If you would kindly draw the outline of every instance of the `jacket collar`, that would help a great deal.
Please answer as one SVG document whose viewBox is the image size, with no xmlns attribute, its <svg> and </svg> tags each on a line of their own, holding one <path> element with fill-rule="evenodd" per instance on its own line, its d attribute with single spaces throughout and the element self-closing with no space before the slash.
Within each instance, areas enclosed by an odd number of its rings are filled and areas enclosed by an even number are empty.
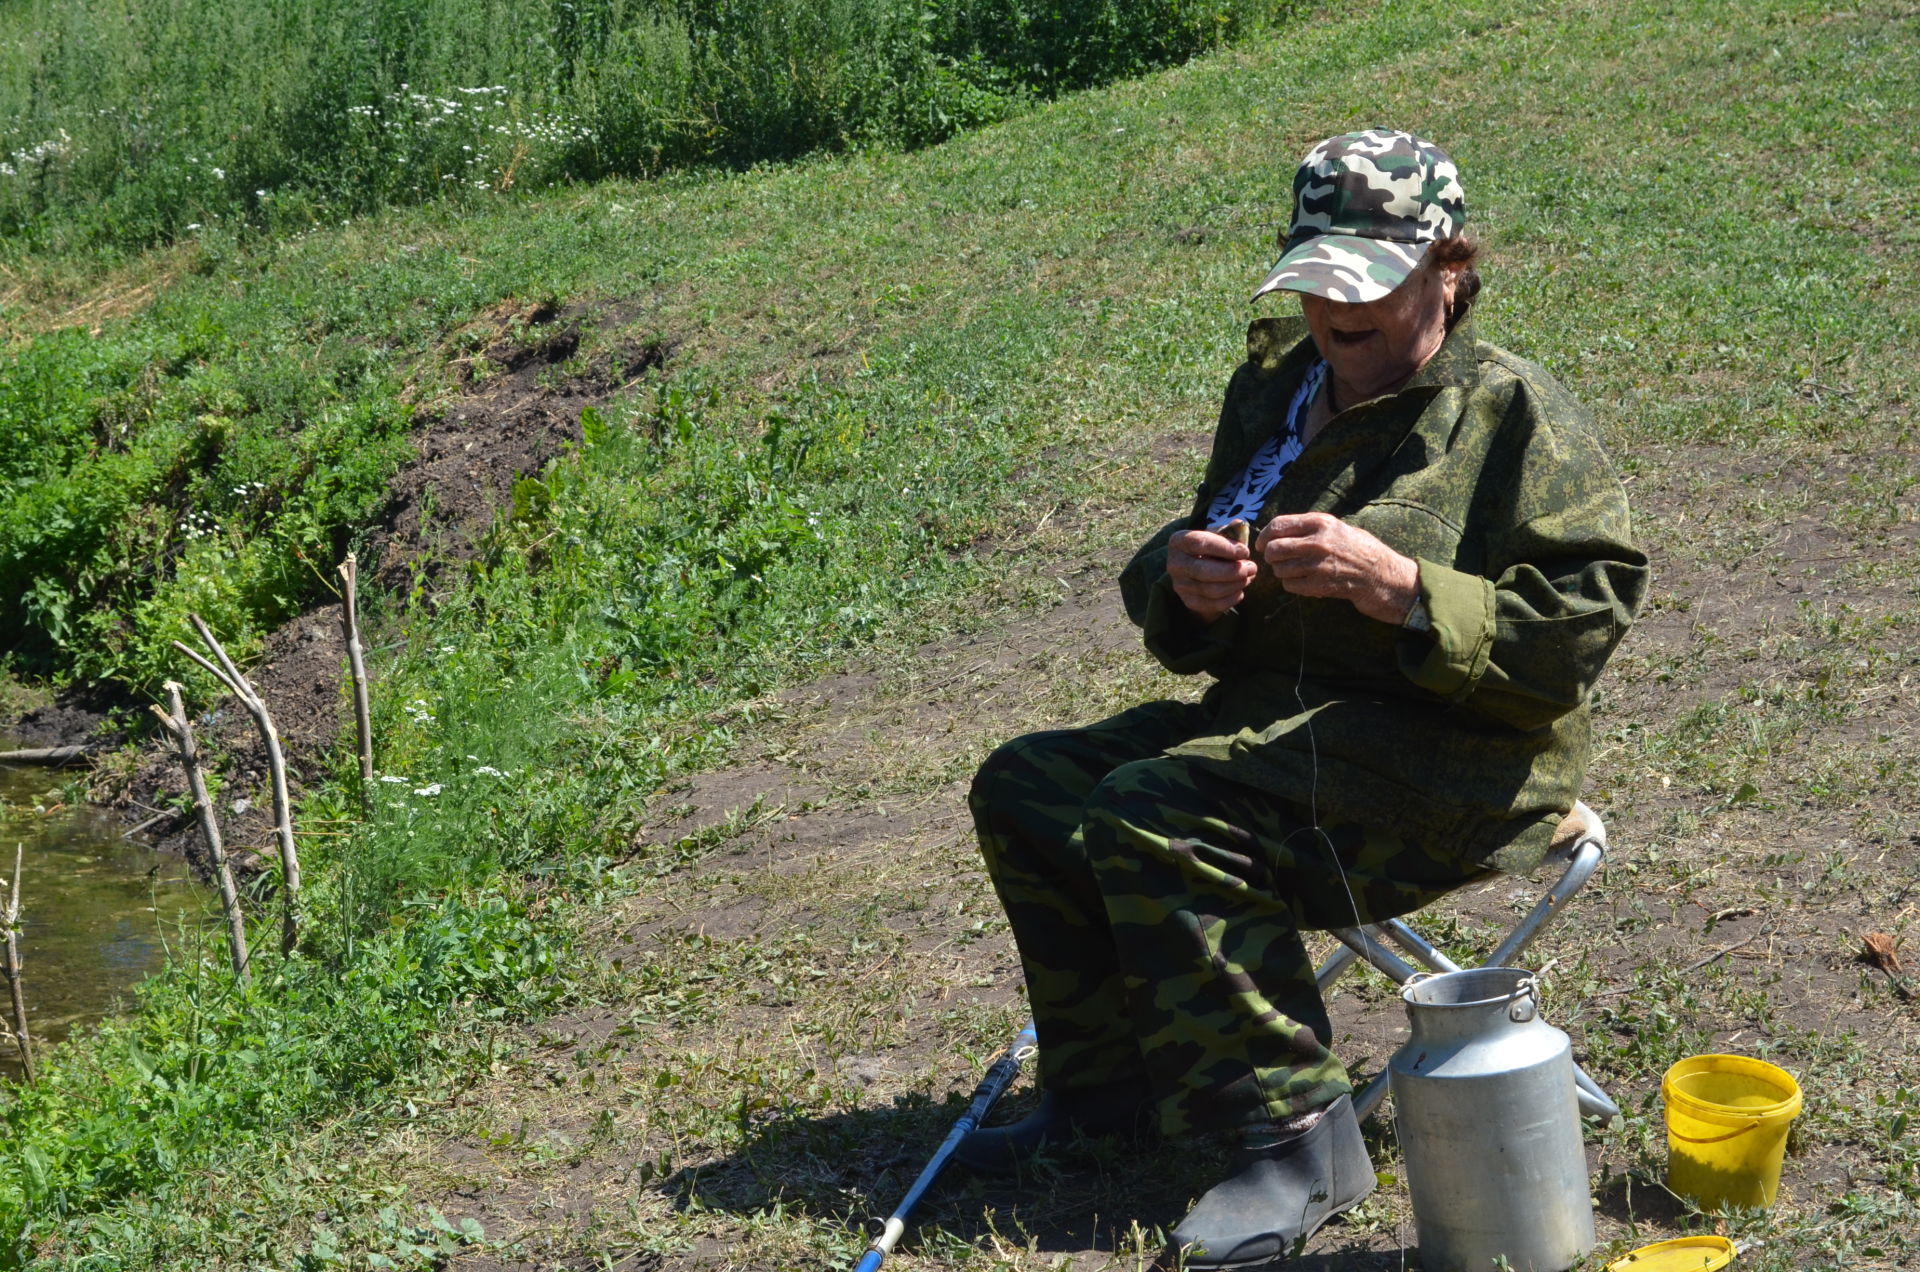
<svg viewBox="0 0 1920 1272">
<path fill-rule="evenodd" d="M 1341 413 L 1292 464 L 1265 513 L 1333 510 L 1366 474 L 1397 449 L 1437 395 L 1450 388 L 1469 389 L 1478 383 L 1479 371 L 1472 317 L 1465 317 L 1450 331 L 1440 350 L 1396 393 L 1366 402 Z M 1215 449 L 1192 513 L 1196 524 L 1204 520 L 1211 493 L 1236 477 L 1272 433 L 1305 372 L 1319 356 L 1301 318 L 1276 316 L 1256 319 L 1247 331 L 1247 360 L 1230 393 Z"/>
<path fill-rule="evenodd" d="M 1417 372 L 1399 392 L 1430 386 L 1445 387 L 1471 387 L 1479 381 L 1479 371 L 1476 350 L 1477 341 L 1470 312 L 1457 322 L 1433 357 Z"/>
<path fill-rule="evenodd" d="M 1311 511 L 1341 512 L 1353 492 L 1362 486 L 1370 473 L 1399 449 L 1429 408 L 1458 410 L 1441 400 L 1471 389 L 1479 380 L 1476 340 L 1470 317 L 1459 321 L 1432 358 L 1398 391 L 1351 407 L 1337 415 L 1286 471 L 1263 516 Z"/>
</svg>

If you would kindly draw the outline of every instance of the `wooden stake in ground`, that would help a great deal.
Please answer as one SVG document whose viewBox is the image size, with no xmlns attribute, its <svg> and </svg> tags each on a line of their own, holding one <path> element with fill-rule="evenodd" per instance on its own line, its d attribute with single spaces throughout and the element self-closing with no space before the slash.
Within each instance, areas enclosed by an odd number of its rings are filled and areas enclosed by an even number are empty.
<svg viewBox="0 0 1920 1272">
<path fill-rule="evenodd" d="M 169 696 L 170 713 L 156 705 L 151 708 L 164 728 L 173 737 L 186 774 L 220 892 L 223 909 L 227 922 L 230 956 L 236 977 L 244 985 L 250 980 L 250 958 L 243 915 L 229 861 L 225 853 L 217 818 L 200 765 L 196 741 L 183 703 L 180 683 L 170 680 L 163 685 Z"/>
<path fill-rule="evenodd" d="M 364 815 L 371 815 L 374 775 L 368 685 L 357 619 L 357 560 L 350 553 L 338 568 L 344 583 L 343 602 L 343 625 L 353 690 L 358 749 L 362 809 Z"/>
<path fill-rule="evenodd" d="M 300 871 L 292 823 L 284 757 L 277 732 L 266 705 L 248 679 L 238 669 L 202 619 L 195 613 L 188 616 L 204 643 L 219 661 L 218 666 L 181 642 L 174 642 L 175 647 L 211 674 L 251 713 L 267 750 L 282 870 L 283 914 L 282 954 L 291 954 L 297 943 L 300 923 Z"/>
<path fill-rule="evenodd" d="M 31 1083 L 37 1079 L 29 1036 L 22 980 L 18 938 L 23 858 L 23 847 L 17 843 L 15 869 L 5 914 L 4 971 L 9 984 L 15 1036 L 26 1080 Z"/>
</svg>

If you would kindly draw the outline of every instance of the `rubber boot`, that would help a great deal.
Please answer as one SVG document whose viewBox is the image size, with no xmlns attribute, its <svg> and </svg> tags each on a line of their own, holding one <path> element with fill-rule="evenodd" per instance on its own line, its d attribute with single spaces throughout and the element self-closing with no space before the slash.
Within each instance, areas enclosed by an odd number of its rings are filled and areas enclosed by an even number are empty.
<svg viewBox="0 0 1920 1272">
<path fill-rule="evenodd" d="M 1134 1136 L 1149 1132 L 1157 1120 L 1147 1088 L 1143 1083 L 1118 1083 L 1082 1091 L 1055 1092 L 1043 1089 L 1036 1111 L 1019 1121 L 1002 1126 L 976 1129 L 965 1136 L 955 1148 L 954 1159 L 983 1174 L 1006 1174 L 1024 1166 L 1047 1145 L 1069 1143 L 1077 1137 Z"/>
<path fill-rule="evenodd" d="M 1206 1193 L 1173 1232 L 1161 1266 L 1207 1271 L 1277 1267 L 1327 1220 L 1357 1204 L 1373 1191 L 1375 1177 L 1349 1096 L 1342 1096 L 1307 1130 L 1282 1140 L 1261 1137 L 1251 1129 L 1233 1158 L 1227 1178 Z"/>
</svg>

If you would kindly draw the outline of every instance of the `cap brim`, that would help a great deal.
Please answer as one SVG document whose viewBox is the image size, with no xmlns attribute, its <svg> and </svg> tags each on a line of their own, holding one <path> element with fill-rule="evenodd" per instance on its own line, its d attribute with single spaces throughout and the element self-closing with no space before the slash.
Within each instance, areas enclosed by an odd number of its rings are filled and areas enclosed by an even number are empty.
<svg viewBox="0 0 1920 1272">
<path fill-rule="evenodd" d="M 1256 300 L 1273 291 L 1288 290 L 1351 303 L 1364 303 L 1380 299 L 1397 289 L 1421 263 L 1431 242 L 1405 242 L 1333 233 L 1314 234 L 1286 251 L 1251 298 Z"/>
</svg>

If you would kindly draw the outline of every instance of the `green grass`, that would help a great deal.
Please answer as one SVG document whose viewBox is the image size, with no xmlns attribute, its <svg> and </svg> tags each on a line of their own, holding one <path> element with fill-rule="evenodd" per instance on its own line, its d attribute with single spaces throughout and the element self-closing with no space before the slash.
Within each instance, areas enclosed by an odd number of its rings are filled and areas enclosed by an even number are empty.
<svg viewBox="0 0 1920 1272">
<path fill-rule="evenodd" d="M 737 165 L 859 146 L 923 144 L 1016 111 L 1033 98 L 1141 72 L 1271 25 L 1291 8 L 1284 0 L 1223 0 L 1199 6 L 1164 0 L 1080 0 L 1040 7 L 1023 0 L 952 0 L 934 7 L 894 0 L 787 0 L 751 5 L 725 0 L 331 0 L 280 9 L 232 0 L 25 0 L 0 15 L 0 243 L 8 247 L 147 246 L 214 225 L 252 225 L 288 233 L 404 202 L 702 165 Z"/>
<path fill-rule="evenodd" d="M 1196 396 L 1217 374 L 1236 289 L 1283 215 L 1284 174 L 1297 152 L 1324 130 L 1390 115 L 1446 138 L 1475 176 L 1473 218 L 1495 247 L 1489 327 L 1579 380 L 1606 415 L 1649 437 L 1828 436 L 1905 418 L 1900 352 L 1915 336 L 1913 276 L 1896 265 L 1914 230 L 1887 210 L 1916 177 L 1913 156 L 1876 146 L 1862 104 L 1882 102 L 1886 123 L 1911 120 L 1912 55 L 1887 16 L 1823 78 L 1776 65 L 1774 47 L 1811 17 L 1772 9 L 1726 48 L 1673 59 L 1661 84 L 1623 88 L 1609 49 L 1630 44 L 1663 19 L 1622 14 L 1595 20 L 1588 57 L 1566 64 L 1554 30 L 1524 18 L 1472 39 L 1491 19 L 1392 17 L 1415 55 L 1366 39 L 1324 55 L 1348 66 L 1392 48 L 1405 73 L 1363 73 L 1353 106 L 1305 111 L 1285 79 L 1237 69 L 1236 58 L 1103 100 L 1100 125 L 1073 107 L 907 167 L 880 155 L 830 169 L 585 192 L 558 200 L 492 200 L 252 251 L 221 235 L 161 260 L 176 276 L 143 320 L 87 338 L 50 334 L 13 351 L 0 395 L 0 419 L 15 439 L 0 488 L 0 587 L 24 600 L 0 624 L 20 669 L 153 688 L 185 611 L 197 606 L 238 636 L 274 623 L 318 593 L 314 566 L 341 553 L 403 454 L 409 407 L 448 390 L 434 342 L 500 296 L 643 296 L 651 335 L 686 340 L 724 315 L 752 310 L 787 364 L 840 375 L 835 352 L 884 349 L 921 307 L 955 305 L 961 320 L 1003 325 L 987 297 L 1010 287 L 1043 290 L 1054 317 L 1023 338 L 1083 341 L 1098 357 L 1167 365 Z M 20 309 L 36 289 L 85 296 L 58 264 L 26 261 L 14 296 L 17 331 L 60 319 L 61 308 Z M 1716 70 L 1746 85 L 1740 129 L 1684 109 L 1692 82 Z M 1504 111 L 1490 120 L 1424 90 L 1432 81 L 1499 84 Z M 1610 103 L 1619 125 L 1564 138 L 1567 99 Z M 1176 82 L 1234 130 L 1152 104 Z M 1183 286 L 1150 297 L 1116 272 L 1179 272 Z M 1767 155 L 1798 154 L 1793 182 L 1768 177 Z M 1695 126 L 1726 139 L 1703 161 L 1687 139 Z M 1607 315 L 1592 327 L 1558 321 L 1569 311 Z M 773 275 L 785 283 L 763 306 L 750 300 Z M 1095 247 L 1103 237 L 1132 248 L 1122 259 Z M 895 204 L 897 224 L 874 214 L 873 199 Z M 912 170 L 919 185 L 896 189 L 892 172 Z M 1114 205 L 1112 184 L 1133 185 L 1133 197 Z M 1320 31 L 1291 42 L 1326 49 Z M 729 419 L 761 403 L 727 403 Z"/>
<path fill-rule="evenodd" d="M 939 1092 L 1006 1023 L 959 993 L 992 969 L 969 963 L 938 1010 L 875 964 L 915 952 L 855 897 L 880 864 L 753 882 L 772 901 L 845 919 L 772 946 L 723 938 L 610 970 L 581 952 L 548 974 L 533 950 L 573 951 L 637 889 L 699 905 L 720 834 L 633 854 L 646 801 L 665 783 L 783 728 L 776 691 L 869 648 L 905 676 L 919 638 L 991 628 L 1172 513 L 1197 464 L 1146 459 L 1151 441 L 1205 434 L 1285 205 L 1296 156 L 1326 132 L 1385 121 L 1433 136 L 1459 159 L 1487 255 L 1483 334 L 1546 362 L 1594 407 L 1635 493 L 1673 484 L 1672 456 L 1710 455 L 1657 541 L 1737 579 L 1805 564 L 1772 561 L 1777 527 L 1811 512 L 1712 473 L 1797 456 L 1858 466 L 1822 503 L 1881 559 L 1838 565 L 1863 592 L 1909 585 L 1897 532 L 1913 515 L 1908 426 L 1920 299 L 1909 198 L 1916 158 L 1883 140 L 1920 122 L 1914 7 L 1690 2 L 1653 14 L 1630 4 L 1369 7 L 1139 81 L 1071 97 L 937 147 L 432 205 L 268 241 L 221 232 L 139 260 L 50 255 L 11 260 L 0 499 L 0 563 L 17 671 L 154 683 L 187 607 L 202 607 L 240 646 L 306 599 L 403 453 L 413 420 L 468 393 L 450 367 L 476 323 L 508 297 L 605 311 L 573 370 L 625 340 L 666 341 L 670 360 L 601 410 L 584 445 L 520 489 L 519 514 L 426 607 L 377 598 L 381 771 L 400 778 L 369 823 L 312 851 L 315 932 L 303 957 L 238 997 L 192 945 L 126 1023 L 62 1049 L 43 1093 L 11 1095 L 0 1208 L 15 1254 L 69 1266 L 369 1264 L 370 1254 L 423 1267 L 451 1240 L 392 1180 L 416 1178 L 407 1101 L 448 1118 L 468 1087 L 579 1086 L 587 1069 L 515 1051 L 514 1022 L 562 1002 L 617 1003 L 646 1047 L 644 1082 L 684 1070 L 686 1082 L 581 1098 L 619 1124 L 548 1140 L 539 1126 L 488 1128 L 529 1170 L 618 1148 L 711 1163 L 741 1147 L 809 1145 L 808 1117 L 885 1115 L 833 1074 L 730 1050 L 769 1006 L 800 1015 L 795 1035 L 824 1054 L 931 1036 L 943 1055 L 905 1107 L 913 1126 L 937 1124 Z M 1651 939 L 1714 861 L 1698 835 L 1806 801 L 1841 814 L 1899 793 L 1903 734 L 1806 754 L 1911 660 L 1910 632 L 1874 612 L 1791 610 L 1640 663 L 1631 645 L 1600 716 L 1605 784 L 1650 854 L 1614 883 L 1622 939 Z M 771 1194 L 766 1180 L 648 1190 L 617 1241 L 683 1252 L 701 1224 L 666 1198 L 724 1200 L 730 1235 L 772 1267 L 848 1253 L 849 1179 L 829 1173 Z M 1787 1251 L 1866 1249 L 1910 1218 L 1912 1155 L 1887 1128 L 1907 1071 L 1877 1082 L 1863 1043 L 1790 1033 L 1781 1054 L 1843 1069 L 1871 1112 L 1830 1114 L 1819 1143 L 1860 1141 L 1891 1183 L 1857 1186 L 1849 1211 Z M 1754 1007 L 1742 985 L 1713 978 L 1615 1003 L 1609 1073 L 1636 1081 Z M 871 746 L 826 798 L 860 808 L 932 798 L 973 760 L 976 742 Z M 1021 712 L 1061 720 L 1153 688 L 1132 663 L 1053 664 L 1038 650 Z M 979 888 L 905 919 L 981 952 L 1006 939 Z M 1769 872 L 1767 887 L 1829 900 L 1861 882 L 1844 851 L 1832 870 Z M 986 1265 L 988 1243 L 932 1228 L 918 1257 L 940 1266 Z M 1606 1151 L 1643 1180 L 1655 1149 L 1644 1109 Z M 1655 769 L 1694 801 L 1670 817 L 1646 788 Z M 949 710 L 983 735 L 1012 725 L 958 697 Z M 1767 684 L 1740 679 L 1746 650 L 1790 668 Z M 950 872 L 956 849 L 921 845 L 903 864 Z M 345 788 L 320 787 L 305 815 L 345 816 Z"/>
</svg>

